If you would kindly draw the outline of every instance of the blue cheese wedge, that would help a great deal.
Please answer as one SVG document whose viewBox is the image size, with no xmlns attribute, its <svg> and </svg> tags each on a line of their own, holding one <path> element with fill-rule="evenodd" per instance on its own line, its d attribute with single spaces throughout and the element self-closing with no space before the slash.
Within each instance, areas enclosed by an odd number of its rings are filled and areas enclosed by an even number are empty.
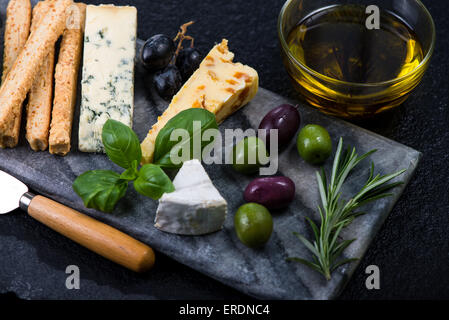
<svg viewBox="0 0 449 320">
<path fill-rule="evenodd" d="M 155 222 L 155 227 L 165 232 L 183 235 L 201 235 L 211 233 L 222 229 L 226 217 L 227 209 L 227 202 L 220 194 L 213 184 L 206 172 L 198 160 L 192 160 L 184 163 L 174 180 L 175 192 L 164 194 L 159 201 Z"/>
<path fill-rule="evenodd" d="M 102 5 L 98 6 L 88 5 L 86 11 L 86 21 L 84 41 L 83 71 L 82 82 L 82 95 L 79 132 L 79 150 L 85 152 L 104 152 L 101 136 L 104 123 L 109 119 L 114 119 L 132 127 L 134 100 L 134 59 L 136 52 L 137 11 L 135 7 L 125 6 Z"/>
</svg>

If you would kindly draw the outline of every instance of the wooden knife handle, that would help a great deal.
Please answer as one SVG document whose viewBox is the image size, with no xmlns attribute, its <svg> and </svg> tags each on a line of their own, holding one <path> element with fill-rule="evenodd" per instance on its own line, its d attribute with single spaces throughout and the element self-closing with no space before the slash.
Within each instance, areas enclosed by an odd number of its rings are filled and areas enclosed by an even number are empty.
<svg viewBox="0 0 449 320">
<path fill-rule="evenodd" d="M 148 270 L 153 266 L 155 259 L 153 250 L 148 246 L 127 235 L 122 232 L 81 213 L 42 196 L 35 196 L 31 201 L 28 207 L 28 214 L 35 219 L 59 233 L 98 254 L 116 263 L 136 272 L 144 272 Z"/>
</svg>

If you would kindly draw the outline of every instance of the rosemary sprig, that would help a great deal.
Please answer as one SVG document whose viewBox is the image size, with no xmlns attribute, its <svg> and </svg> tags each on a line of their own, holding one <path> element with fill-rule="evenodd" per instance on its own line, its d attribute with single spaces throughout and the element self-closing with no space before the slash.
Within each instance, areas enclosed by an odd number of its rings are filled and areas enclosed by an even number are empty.
<svg viewBox="0 0 449 320">
<path fill-rule="evenodd" d="M 365 212 L 355 211 L 360 207 L 372 201 L 387 197 L 393 195 L 387 192 L 403 182 L 387 183 L 407 170 L 402 170 L 392 174 L 386 175 L 374 175 L 374 165 L 372 162 L 369 177 L 365 184 L 357 194 L 347 201 L 341 200 L 341 188 L 352 170 L 363 160 L 375 152 L 375 149 L 359 157 L 355 149 L 348 148 L 343 153 L 343 138 L 340 139 L 334 160 L 329 185 L 324 169 L 317 173 L 317 178 L 320 196 L 322 204 L 318 209 L 320 215 L 321 223 L 319 228 L 310 218 L 306 218 L 312 229 L 315 237 L 313 243 L 298 233 L 294 233 L 299 239 L 314 256 L 311 261 L 296 257 L 287 258 L 291 261 L 296 261 L 301 263 L 324 275 L 327 280 L 331 280 L 331 273 L 340 266 L 358 259 L 338 259 L 343 251 L 356 239 L 346 240 L 339 240 L 339 236 L 343 228 L 347 227 L 356 217 L 365 214 Z"/>
</svg>

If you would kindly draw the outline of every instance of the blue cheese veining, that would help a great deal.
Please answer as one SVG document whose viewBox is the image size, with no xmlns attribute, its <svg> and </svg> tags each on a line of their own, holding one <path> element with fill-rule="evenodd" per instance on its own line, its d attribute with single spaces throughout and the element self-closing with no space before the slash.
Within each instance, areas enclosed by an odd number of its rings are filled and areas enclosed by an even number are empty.
<svg viewBox="0 0 449 320">
<path fill-rule="evenodd" d="M 79 150 L 85 152 L 104 152 L 101 136 L 103 125 L 109 119 L 114 119 L 132 127 L 134 100 L 134 60 L 136 49 L 137 11 L 135 7 L 127 6 L 122 7 L 110 5 L 102 5 L 98 6 L 88 5 L 86 11 L 86 22 L 84 42 L 81 112 L 80 115 L 79 138 Z"/>
</svg>

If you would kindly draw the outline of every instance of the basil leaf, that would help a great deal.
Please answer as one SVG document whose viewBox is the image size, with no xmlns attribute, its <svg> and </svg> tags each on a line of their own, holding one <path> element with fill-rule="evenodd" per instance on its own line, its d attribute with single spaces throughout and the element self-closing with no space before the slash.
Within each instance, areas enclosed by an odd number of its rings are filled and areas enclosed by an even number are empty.
<svg viewBox="0 0 449 320">
<path fill-rule="evenodd" d="M 171 151 L 174 146 L 178 145 L 190 146 L 190 155 L 188 160 L 193 159 L 193 137 L 198 134 L 200 135 L 200 141 L 202 132 L 212 128 L 219 129 L 214 114 L 204 109 L 198 108 L 194 108 L 192 109 L 184 110 L 167 122 L 167 123 L 157 136 L 155 144 L 154 163 L 164 168 L 174 169 L 182 167 L 182 163 L 178 164 L 173 163 L 170 158 Z M 181 142 L 177 141 L 171 141 L 170 138 L 172 132 L 177 129 L 183 129 L 187 131 L 189 136 L 188 139 L 182 139 Z M 199 121 L 201 124 L 200 132 L 194 131 L 193 121 Z M 204 147 L 210 143 L 209 141 L 201 141 L 201 152 Z"/>
<path fill-rule="evenodd" d="M 105 212 L 112 212 L 117 202 L 125 195 L 128 185 L 127 181 L 120 179 L 120 175 L 115 172 L 107 170 L 95 170 L 91 171 L 88 171 L 79 176 L 73 183 L 73 189 L 82 199 L 86 207 L 96 209 Z"/>
<path fill-rule="evenodd" d="M 137 160 L 134 160 L 132 163 L 130 168 L 129 168 L 120 175 L 120 178 L 124 180 L 132 181 L 138 178 L 138 171 L 137 169 L 138 165 Z"/>
<path fill-rule="evenodd" d="M 146 164 L 140 169 L 139 176 L 134 182 L 134 187 L 136 191 L 143 195 L 151 198 L 157 200 L 165 193 L 169 193 L 174 191 L 175 189 L 170 179 L 160 167 L 156 165 L 152 164 Z"/>
<path fill-rule="evenodd" d="M 123 168 L 127 169 L 131 167 L 133 161 L 140 163 L 142 156 L 140 142 L 137 136 L 133 130 L 121 122 L 110 119 L 104 124 L 102 131 L 102 139 L 105 151 L 110 160 Z"/>
</svg>

